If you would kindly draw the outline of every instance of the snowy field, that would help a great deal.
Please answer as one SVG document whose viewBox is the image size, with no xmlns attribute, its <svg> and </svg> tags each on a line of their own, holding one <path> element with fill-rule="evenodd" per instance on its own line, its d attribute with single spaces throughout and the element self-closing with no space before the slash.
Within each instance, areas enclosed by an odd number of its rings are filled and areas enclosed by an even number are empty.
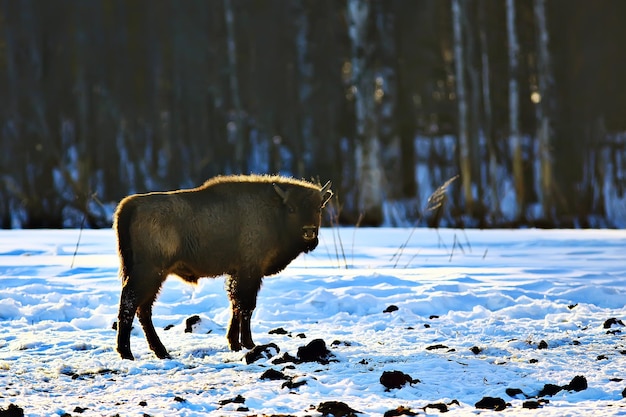
<svg viewBox="0 0 626 417">
<path fill-rule="evenodd" d="M 251 326 L 257 344 L 275 344 L 281 351 L 267 348 L 262 358 L 246 364 L 245 352 L 229 352 L 224 332 L 230 315 L 223 278 L 202 280 L 195 287 L 170 277 L 155 304 L 154 321 L 162 341 L 172 354 L 172 360 L 158 360 L 149 349 L 136 320 L 131 342 L 136 361 L 121 361 L 115 351 L 115 323 L 120 286 L 114 236 L 112 230 L 85 230 L 74 258 L 79 230 L 45 231 L 0 231 L 0 410 L 21 408 L 26 416 L 84 416 L 313 415 L 349 415 L 340 411 L 341 402 L 364 415 L 438 415 L 448 409 L 450 415 L 626 416 L 626 230 L 514 230 L 478 231 L 411 229 L 345 229 L 322 229 L 320 246 L 312 253 L 298 258 L 282 273 L 264 280 Z M 321 338 L 330 353 L 307 363 L 299 349 Z M 395 372 L 397 388 L 387 388 L 380 382 L 384 372 Z M 198 314 L 201 320 L 186 331 L 188 318 Z M 485 406 L 504 408 L 501 412 L 477 407 L 486 396 Z"/>
</svg>

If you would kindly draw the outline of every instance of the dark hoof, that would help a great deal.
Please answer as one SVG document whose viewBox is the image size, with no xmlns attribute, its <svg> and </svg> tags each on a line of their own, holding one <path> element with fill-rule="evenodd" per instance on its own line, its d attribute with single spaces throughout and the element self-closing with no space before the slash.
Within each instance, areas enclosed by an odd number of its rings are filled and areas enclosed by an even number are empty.
<svg viewBox="0 0 626 417">
<path fill-rule="evenodd" d="M 256 346 L 257 345 L 253 342 L 251 341 L 249 342 L 245 342 L 243 343 L 243 347 L 250 350 L 255 348 Z"/>
<path fill-rule="evenodd" d="M 134 360 L 134 357 L 131 352 L 120 352 L 118 351 L 122 359 L 127 360 Z"/>
<path fill-rule="evenodd" d="M 229 347 L 231 351 L 237 352 L 241 350 L 241 345 L 238 341 L 236 342 L 230 342 L 229 340 Z"/>
<path fill-rule="evenodd" d="M 158 358 L 161 359 L 171 359 L 171 357 L 165 348 L 160 348 L 162 349 L 153 349 L 153 351 Z"/>
</svg>

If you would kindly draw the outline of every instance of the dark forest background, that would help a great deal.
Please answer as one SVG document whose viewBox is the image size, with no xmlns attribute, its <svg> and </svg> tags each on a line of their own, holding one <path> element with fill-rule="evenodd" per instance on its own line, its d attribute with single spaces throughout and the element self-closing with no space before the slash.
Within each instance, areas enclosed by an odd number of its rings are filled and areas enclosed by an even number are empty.
<svg viewBox="0 0 626 417">
<path fill-rule="evenodd" d="M 201 1 L 125 0 L 0 0 L 0 226 L 6 228 L 109 227 L 114 204 L 129 193 L 197 186 L 212 175 L 236 173 L 280 173 L 308 179 L 332 180 L 337 199 L 333 202 L 332 219 L 344 224 L 397 225 L 588 227 L 626 227 L 626 52 L 626 2 L 618 0 L 205 0 Z M 458 178 L 447 186 L 444 204 L 432 211 L 428 199 L 441 185 L 458 174 Z"/>
</svg>

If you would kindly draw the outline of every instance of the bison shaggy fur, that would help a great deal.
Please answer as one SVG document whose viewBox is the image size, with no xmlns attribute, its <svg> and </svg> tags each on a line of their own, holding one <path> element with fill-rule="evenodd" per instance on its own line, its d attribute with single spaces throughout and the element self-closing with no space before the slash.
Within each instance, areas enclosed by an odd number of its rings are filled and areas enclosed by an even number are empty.
<svg viewBox="0 0 626 417">
<path fill-rule="evenodd" d="M 306 181 L 278 176 L 218 176 L 193 189 L 130 195 L 119 203 L 114 216 L 114 227 L 117 237 L 122 282 L 117 331 L 117 350 L 123 359 L 133 359 L 130 344 L 130 334 L 135 314 L 137 315 L 150 347 L 159 358 L 168 358 L 169 354 L 156 333 L 152 321 L 152 306 L 165 279 L 170 275 L 175 275 L 190 283 L 195 283 L 199 278 L 226 275 L 226 286 L 231 305 L 232 315 L 227 334 L 229 345 L 232 350 L 254 347 L 250 326 L 251 316 L 256 306 L 256 299 L 263 277 L 278 273 L 302 252 L 309 252 L 317 246 L 322 209 L 332 194 L 329 183 L 322 187 Z"/>
</svg>

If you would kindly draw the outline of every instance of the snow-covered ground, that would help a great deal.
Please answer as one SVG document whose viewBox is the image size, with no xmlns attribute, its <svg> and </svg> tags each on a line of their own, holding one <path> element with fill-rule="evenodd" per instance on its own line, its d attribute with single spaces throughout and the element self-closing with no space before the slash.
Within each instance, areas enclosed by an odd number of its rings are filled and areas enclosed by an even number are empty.
<svg viewBox="0 0 626 417">
<path fill-rule="evenodd" d="M 148 348 L 137 321 L 131 342 L 136 361 L 121 360 L 115 351 L 115 323 L 120 286 L 114 236 L 112 230 L 83 230 L 77 255 L 73 257 L 79 230 L 0 231 L 0 410 L 19 405 L 27 416 L 94 415 L 98 416 L 295 415 L 321 415 L 319 404 L 337 400 L 366 415 L 438 414 L 444 406 L 454 415 L 536 415 L 539 411 L 525 408 L 540 406 L 540 416 L 626 415 L 626 315 L 626 230 L 464 230 L 392 229 L 322 229 L 320 246 L 313 253 L 297 258 L 283 273 L 265 279 L 251 327 L 257 344 L 276 343 L 281 353 L 246 364 L 244 352 L 229 352 L 224 331 L 230 315 L 223 278 L 202 280 L 195 287 L 170 277 L 155 304 L 154 321 L 161 338 L 172 355 L 172 360 L 158 360 Z M 296 361 L 273 364 L 286 353 L 297 358 L 298 349 L 316 339 L 323 339 L 331 353 L 328 363 Z M 385 371 L 401 371 L 414 381 L 399 388 L 386 389 L 379 380 Z M 502 399 L 506 407 L 503 412 L 475 408 L 484 396 Z M 187 317 L 198 314 L 201 319 L 191 333 L 185 332 Z M 260 379 L 269 368 L 276 371 L 281 380 Z M 549 395 L 550 384 L 566 388 Z"/>
</svg>

